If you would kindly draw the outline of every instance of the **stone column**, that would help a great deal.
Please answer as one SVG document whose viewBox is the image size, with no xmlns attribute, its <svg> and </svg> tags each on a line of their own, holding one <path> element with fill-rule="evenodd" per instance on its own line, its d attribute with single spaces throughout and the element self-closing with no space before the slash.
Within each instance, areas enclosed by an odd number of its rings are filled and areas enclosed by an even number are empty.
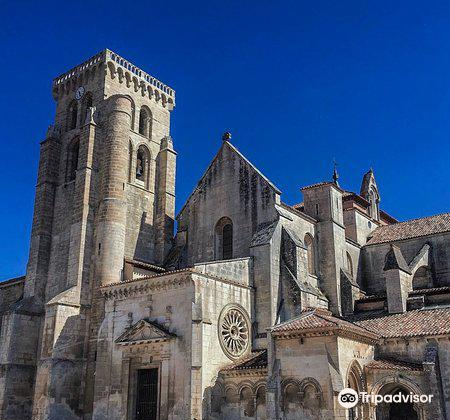
<svg viewBox="0 0 450 420">
<path fill-rule="evenodd" d="M 122 375 L 121 383 L 122 410 L 125 415 L 125 419 L 130 419 L 129 406 L 129 399 L 130 391 L 129 393 L 130 379 L 130 375 L 131 357 L 123 357 L 122 360 L 122 371 L 121 369 Z"/>
<path fill-rule="evenodd" d="M 90 256 L 93 250 L 85 248 L 90 246 L 92 240 L 87 240 L 92 233 L 92 214 L 90 214 L 91 202 L 93 159 L 95 138 L 96 134 L 96 124 L 92 118 L 88 118 L 85 125 L 82 127 L 80 135 L 79 161 L 76 175 L 74 193 L 74 203 L 72 217 L 72 222 L 70 236 L 70 248 L 67 275 L 67 283 L 69 287 L 75 287 L 74 299 L 79 303 L 83 277 L 83 273 L 88 271 L 90 260 L 85 261 L 85 256 Z M 95 108 L 91 108 L 88 115 L 93 115 Z"/>
<path fill-rule="evenodd" d="M 40 157 L 36 190 L 29 256 L 27 267 L 27 271 L 24 294 L 24 297 L 30 297 L 34 296 L 40 302 L 44 302 L 45 289 L 47 281 L 48 268 L 50 257 L 52 230 L 55 193 L 55 189 L 57 184 L 61 149 L 61 144 L 56 132 L 53 128 L 48 132 L 47 137 L 41 144 Z"/>
<path fill-rule="evenodd" d="M 116 95 L 107 100 L 107 110 L 109 114 L 104 129 L 103 160 L 100 164 L 101 189 L 100 202 L 97 215 L 98 219 L 96 238 L 96 245 L 94 251 L 97 256 L 97 267 L 96 274 L 102 285 L 110 284 L 121 280 L 124 258 L 126 219 L 126 206 L 125 187 L 127 178 L 128 158 L 128 147 L 131 116 L 131 99 L 126 96 Z"/>
<path fill-rule="evenodd" d="M 176 160 L 176 153 L 173 148 L 173 143 L 171 137 L 167 136 L 161 141 L 161 149 L 158 155 L 156 163 L 156 207 L 154 224 L 156 233 L 155 238 L 155 263 L 163 264 L 165 258 L 171 247 L 173 235 L 175 211 L 175 182 Z"/>
<path fill-rule="evenodd" d="M 159 418 L 162 420 L 168 419 L 169 413 L 168 400 L 169 402 L 169 377 L 170 369 L 169 371 L 170 363 L 170 354 L 163 354 L 161 364 L 161 371 L 160 394 L 160 414 Z"/>
</svg>

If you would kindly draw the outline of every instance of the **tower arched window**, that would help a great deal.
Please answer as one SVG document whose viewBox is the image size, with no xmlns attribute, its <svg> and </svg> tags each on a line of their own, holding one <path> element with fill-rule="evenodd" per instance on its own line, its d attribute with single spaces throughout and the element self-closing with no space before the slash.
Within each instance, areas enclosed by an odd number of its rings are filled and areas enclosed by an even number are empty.
<svg viewBox="0 0 450 420">
<path fill-rule="evenodd" d="M 79 139 L 75 138 L 70 144 L 68 148 L 67 159 L 67 166 L 66 177 L 68 182 L 75 180 L 78 167 L 79 153 Z"/>
<path fill-rule="evenodd" d="M 309 234 L 306 234 L 305 237 L 304 242 L 307 249 L 307 263 L 308 273 L 314 275 L 316 274 L 315 261 L 315 256 L 314 241 L 313 237 Z"/>
<path fill-rule="evenodd" d="M 135 128 L 135 113 L 136 113 L 134 101 L 132 101 L 131 104 L 131 130 L 134 130 Z"/>
<path fill-rule="evenodd" d="M 71 130 L 75 129 L 77 127 L 78 109 L 78 104 L 76 100 L 73 100 L 69 105 L 67 117 L 67 127 L 68 131 Z"/>
<path fill-rule="evenodd" d="M 135 175 L 136 181 L 142 183 L 145 188 L 148 188 L 149 176 L 150 154 L 148 150 L 145 146 L 141 145 L 137 150 L 136 161 L 136 166 Z"/>
<path fill-rule="evenodd" d="M 222 217 L 217 223 L 215 229 L 215 259 L 233 259 L 233 224 L 230 218 L 226 217 Z"/>
<path fill-rule="evenodd" d="M 88 111 L 93 105 L 93 101 L 92 94 L 91 92 L 87 92 L 83 97 L 82 101 L 81 112 L 81 126 L 82 124 L 83 126 L 86 121 Z"/>
<path fill-rule="evenodd" d="M 139 118 L 139 134 L 140 134 L 148 138 L 150 138 L 151 130 L 151 115 L 150 111 L 147 107 L 143 107 L 140 109 Z"/>
<path fill-rule="evenodd" d="M 131 182 L 132 180 L 133 154 L 133 146 L 130 140 L 129 142 L 129 151 L 128 170 L 128 182 Z"/>
</svg>

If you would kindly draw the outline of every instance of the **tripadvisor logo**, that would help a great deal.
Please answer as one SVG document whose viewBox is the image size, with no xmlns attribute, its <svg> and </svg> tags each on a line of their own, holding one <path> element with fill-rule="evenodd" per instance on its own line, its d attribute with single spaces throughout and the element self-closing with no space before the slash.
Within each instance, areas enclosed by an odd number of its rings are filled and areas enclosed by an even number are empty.
<svg viewBox="0 0 450 420">
<path fill-rule="evenodd" d="M 341 406 L 348 409 L 355 407 L 360 400 L 363 403 L 371 403 L 376 405 L 382 402 L 389 403 L 402 403 L 400 402 L 409 403 L 430 403 L 434 395 L 414 395 L 413 393 L 405 394 L 401 394 L 401 393 L 393 395 L 389 394 L 386 395 L 370 394 L 366 392 L 362 392 L 359 394 L 354 390 L 350 388 L 345 388 L 338 394 L 338 401 Z"/>
<path fill-rule="evenodd" d="M 345 389 L 341 390 L 338 396 L 338 400 L 341 406 L 345 408 L 351 408 L 355 407 L 358 403 L 359 400 L 358 393 L 354 390 L 350 388 L 343 388 Z"/>
</svg>

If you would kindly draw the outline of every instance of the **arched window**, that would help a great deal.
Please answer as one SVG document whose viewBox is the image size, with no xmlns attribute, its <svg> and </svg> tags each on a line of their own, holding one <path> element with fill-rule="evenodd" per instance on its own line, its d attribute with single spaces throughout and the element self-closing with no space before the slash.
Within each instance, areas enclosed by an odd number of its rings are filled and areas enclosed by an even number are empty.
<svg viewBox="0 0 450 420">
<path fill-rule="evenodd" d="M 150 154 L 148 150 L 145 146 L 141 145 L 138 149 L 136 157 L 136 164 L 135 177 L 137 181 L 143 183 L 144 188 L 148 188 L 149 176 Z"/>
<path fill-rule="evenodd" d="M 413 290 L 424 289 L 431 287 L 432 287 L 432 283 L 430 270 L 427 266 L 423 266 L 419 268 L 418 268 L 414 275 L 412 280 L 412 284 Z"/>
<path fill-rule="evenodd" d="M 140 134 L 148 138 L 150 138 L 151 130 L 151 114 L 149 109 L 145 107 L 140 108 L 139 119 L 139 134 Z"/>
<path fill-rule="evenodd" d="M 284 385 L 282 394 L 283 400 L 282 398 L 283 411 L 287 413 L 291 412 L 295 412 L 299 408 L 300 400 L 300 388 L 298 384 L 294 382 L 289 382 L 285 385 Z"/>
<path fill-rule="evenodd" d="M 359 393 L 363 391 L 363 372 L 358 362 L 354 361 L 352 364 L 348 373 L 347 387 L 354 390 Z M 348 410 L 348 420 L 354 420 L 361 419 L 363 416 L 363 406 L 361 402 L 358 405 Z"/>
<path fill-rule="evenodd" d="M 66 174 L 66 178 L 68 182 L 75 180 L 76 174 L 78 168 L 79 150 L 79 138 L 73 139 L 68 148 Z"/>
<path fill-rule="evenodd" d="M 128 182 L 132 182 L 132 174 L 133 156 L 133 146 L 130 140 L 129 142 L 129 153 L 128 172 Z"/>
<path fill-rule="evenodd" d="M 135 105 L 133 100 L 131 103 L 131 130 L 134 130 L 135 126 Z"/>
<path fill-rule="evenodd" d="M 233 259 L 233 224 L 231 220 L 227 217 L 222 217 L 217 223 L 215 229 L 215 259 Z"/>
<path fill-rule="evenodd" d="M 315 257 L 314 240 L 312 236 L 310 234 L 306 234 L 305 237 L 304 242 L 307 249 L 307 257 L 308 269 L 308 273 L 314 275 L 316 274 L 315 263 Z"/>
<path fill-rule="evenodd" d="M 246 386 L 241 390 L 240 395 L 240 403 L 244 416 L 249 417 L 253 417 L 254 415 L 255 409 L 253 392 L 251 388 L 248 386 Z"/>
<path fill-rule="evenodd" d="M 227 224 L 223 227 L 223 259 L 230 259 L 232 258 L 233 250 L 233 228 L 231 223 Z"/>
<path fill-rule="evenodd" d="M 78 104 L 76 100 L 73 100 L 70 104 L 68 109 L 67 118 L 67 131 L 75 129 L 77 125 L 78 111 Z"/>
<path fill-rule="evenodd" d="M 378 220 L 379 220 L 379 196 L 377 192 L 374 188 L 371 188 L 368 195 L 369 199 L 369 203 L 370 205 L 368 211 L 369 209 L 369 214 L 373 219 Z"/>
<path fill-rule="evenodd" d="M 81 112 L 81 125 L 85 124 L 88 111 L 88 109 L 92 107 L 93 105 L 92 93 L 91 92 L 87 92 L 83 97 L 82 101 Z"/>
<path fill-rule="evenodd" d="M 302 404 L 304 408 L 314 410 L 314 409 L 318 409 L 320 405 L 320 398 L 318 398 L 318 395 L 320 395 L 313 384 L 308 384 L 303 388 L 302 393 Z"/>
<path fill-rule="evenodd" d="M 256 398 L 256 418 L 259 419 L 265 418 L 266 410 L 266 389 L 264 385 L 257 387 Z"/>
<path fill-rule="evenodd" d="M 348 272 L 351 276 L 352 277 L 354 276 L 354 272 L 352 259 L 350 254 L 347 251 L 346 255 L 346 259 L 347 259 L 346 263 L 347 267 L 346 267 Z"/>
</svg>

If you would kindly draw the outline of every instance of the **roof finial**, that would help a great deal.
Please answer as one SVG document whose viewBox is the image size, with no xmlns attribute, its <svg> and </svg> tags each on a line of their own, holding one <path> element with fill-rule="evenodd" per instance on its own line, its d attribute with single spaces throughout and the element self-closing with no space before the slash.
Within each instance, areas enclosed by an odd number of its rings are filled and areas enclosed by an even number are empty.
<svg viewBox="0 0 450 420">
<path fill-rule="evenodd" d="M 231 138 L 231 133 L 227 131 L 228 132 L 223 133 L 222 137 L 222 141 L 229 141 Z"/>
<path fill-rule="evenodd" d="M 337 171 L 337 165 L 338 165 L 335 159 L 333 159 L 334 168 L 333 171 L 333 182 L 338 186 L 339 186 L 338 179 L 339 179 L 339 175 Z"/>
</svg>

